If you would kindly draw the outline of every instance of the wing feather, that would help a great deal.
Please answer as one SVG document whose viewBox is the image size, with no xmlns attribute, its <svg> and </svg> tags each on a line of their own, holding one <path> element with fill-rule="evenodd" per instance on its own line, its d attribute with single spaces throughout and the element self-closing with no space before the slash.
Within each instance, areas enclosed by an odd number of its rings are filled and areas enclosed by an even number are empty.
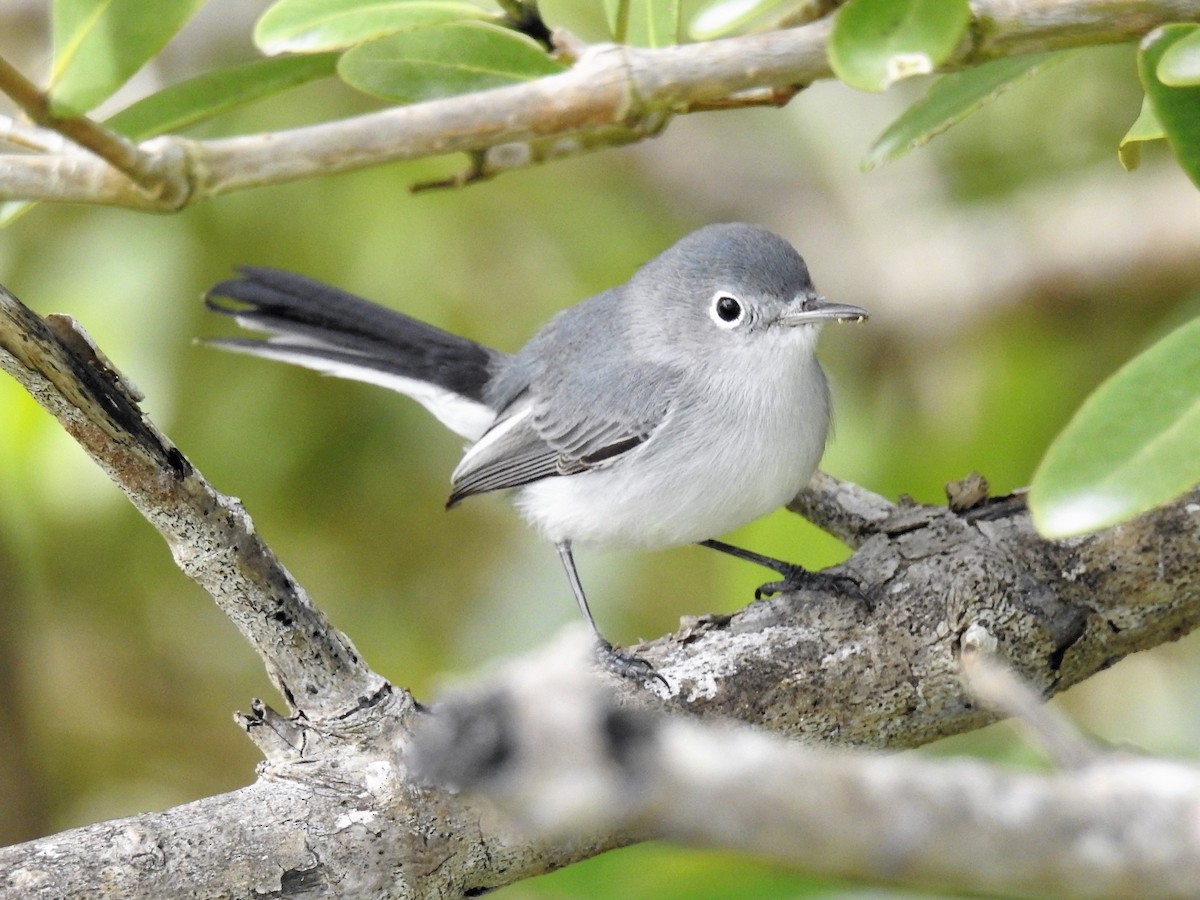
<svg viewBox="0 0 1200 900">
<path fill-rule="evenodd" d="M 546 478 L 572 475 L 611 465 L 652 438 L 657 428 L 668 416 L 672 403 L 674 379 L 658 375 L 635 382 L 637 386 L 615 392 L 601 404 L 565 406 L 539 396 L 535 384 L 502 412 L 494 426 L 466 453 L 452 476 L 452 492 L 446 505 L 451 507 L 472 494 L 518 487 Z"/>
</svg>

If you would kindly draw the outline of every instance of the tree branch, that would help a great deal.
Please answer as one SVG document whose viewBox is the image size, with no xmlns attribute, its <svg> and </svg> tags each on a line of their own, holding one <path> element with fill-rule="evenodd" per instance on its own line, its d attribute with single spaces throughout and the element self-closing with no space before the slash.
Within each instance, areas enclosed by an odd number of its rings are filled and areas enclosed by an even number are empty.
<svg viewBox="0 0 1200 900">
<path fill-rule="evenodd" d="M 585 664 L 587 643 L 580 641 L 514 666 L 479 690 L 447 700 L 418 733 L 413 765 L 424 774 L 488 796 L 529 832 L 544 838 L 596 830 L 625 831 L 691 844 L 737 850 L 820 875 L 971 893 L 1073 897 L 1192 897 L 1200 880 L 1200 770 L 1191 765 L 1110 752 L 1066 771 L 1048 773 L 1007 771 L 977 760 L 950 760 L 810 748 L 744 727 L 631 710 L 600 689 Z"/>
<path fill-rule="evenodd" d="M 166 540 L 180 569 L 207 591 L 263 659 L 273 683 L 297 712 L 318 720 L 341 713 L 384 690 L 386 682 L 367 668 L 348 639 L 333 628 L 260 538 L 238 500 L 219 494 L 137 407 L 138 394 L 70 317 L 58 316 L 43 320 L 0 286 L 0 367 L 12 374 L 33 397 L 55 417 Z"/>
<path fill-rule="evenodd" d="M 416 781 L 407 770 L 412 731 L 424 717 L 420 706 L 369 669 L 345 636 L 335 631 L 263 545 L 238 502 L 218 494 L 137 407 L 138 394 L 71 319 L 42 319 L 0 291 L 0 364 L 52 413 L 164 536 L 181 568 L 208 591 L 254 647 L 296 714 L 287 719 L 259 703 L 238 720 L 267 757 L 254 786 L 163 812 L 92 826 L 0 851 L 0 897 L 26 896 L 35 888 L 65 896 L 87 896 L 100 881 L 122 887 L 113 897 L 325 892 L 336 895 L 402 896 L 475 892 L 547 871 L 646 836 L 641 822 L 614 821 L 564 837 L 527 834 L 483 805 Z M 1051 544 L 1035 535 L 1021 498 L 976 499 L 959 509 L 892 505 L 862 489 L 824 476 L 796 504 L 859 548 L 843 568 L 865 586 L 866 598 L 847 598 L 833 589 L 790 594 L 755 603 L 732 616 L 707 618 L 637 649 L 671 682 L 663 697 L 600 675 L 624 708 L 735 719 L 822 744 L 901 748 L 980 726 L 996 716 L 979 708 L 960 682 L 960 651 L 978 646 L 981 630 L 1041 696 L 1049 696 L 1112 664 L 1120 656 L 1181 636 L 1200 622 L 1200 490 L 1137 520 L 1089 537 Z M 994 774 L 988 784 L 1025 791 L 1024 783 Z M 839 833 L 853 852 L 859 839 Z"/>
<path fill-rule="evenodd" d="M 63 116 L 54 112 L 48 96 L 40 91 L 6 60 L 0 56 L 0 90 L 12 99 L 35 124 L 54 131 L 90 152 L 129 179 L 136 188 L 149 194 L 151 198 L 170 204 L 171 199 L 159 193 L 172 187 L 172 181 L 162 177 L 160 159 L 156 154 L 145 151 L 124 137 L 107 129 L 87 116 Z"/>
<path fill-rule="evenodd" d="M 32 897 L 117 900 L 179 898 L 389 898 L 477 896 L 488 888 L 527 878 L 617 846 L 611 837 L 543 841 L 523 836 L 502 824 L 487 804 L 470 805 L 448 792 L 412 784 L 391 754 L 364 752 L 360 744 L 352 752 L 312 758 L 289 773 L 264 775 L 247 787 L 166 810 L 65 831 L 50 837 L 0 849 L 0 900 L 27 900 Z"/>
<path fill-rule="evenodd" d="M 961 641 L 960 664 L 964 682 L 974 697 L 985 707 L 1002 716 L 1011 717 L 1017 725 L 1039 743 L 1055 763 L 1066 768 L 1077 768 L 1095 761 L 1099 755 L 1096 747 L 1056 710 L 1045 703 L 1042 697 L 1016 675 L 1008 665 L 996 660 L 996 639 L 980 626 L 970 626 Z"/>
<path fill-rule="evenodd" d="M 870 587 L 866 604 L 829 591 L 781 595 L 635 648 L 672 682 L 672 704 L 691 713 L 759 722 L 776 731 L 810 740 L 860 746 L 908 747 L 975 728 L 995 719 L 963 693 L 958 680 L 961 641 L 974 625 L 995 636 L 1000 653 L 1046 698 L 1100 671 L 1125 655 L 1182 636 L 1200 623 L 1200 489 L 1166 507 L 1097 534 L 1054 543 L 1037 536 L 1021 497 L 988 499 L 962 512 L 931 506 L 897 506 L 885 519 L 886 501 L 822 475 L 793 505 L 858 548 L 849 561 L 834 569 Z"/>
<path fill-rule="evenodd" d="M 801 86 L 831 76 L 825 53 L 831 22 L 828 17 L 800 28 L 659 49 L 592 45 L 569 71 L 521 85 L 407 106 L 298 129 L 204 141 L 162 136 L 139 146 L 163 181 L 153 193 L 138 189 L 124 174 L 92 154 L 0 155 L 0 200 L 37 200 L 110 204 L 142 209 L 177 210 L 189 204 L 234 191 L 392 162 L 460 152 L 483 155 L 474 170 L 490 174 L 603 146 L 628 143 L 659 134 L 673 115 L 750 103 L 783 102 Z M 1192 0 L 1043 0 L 1020 4 L 999 0 L 975 0 L 975 28 L 944 69 L 958 69 L 1003 56 L 1135 40 L 1156 26 L 1175 21 L 1200 21 L 1200 10 Z"/>
</svg>

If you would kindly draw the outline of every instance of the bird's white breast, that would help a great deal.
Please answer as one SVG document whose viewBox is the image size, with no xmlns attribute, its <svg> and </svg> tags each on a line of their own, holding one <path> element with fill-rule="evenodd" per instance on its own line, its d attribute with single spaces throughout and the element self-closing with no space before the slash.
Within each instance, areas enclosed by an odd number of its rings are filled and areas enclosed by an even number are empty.
<svg viewBox="0 0 1200 900">
<path fill-rule="evenodd" d="M 576 475 L 548 478 L 519 489 L 515 502 L 526 520 L 551 540 L 652 548 L 678 545 L 713 538 L 766 514 L 790 501 L 810 481 L 825 447 L 830 406 L 825 378 L 813 353 L 817 330 L 806 334 L 784 333 L 756 342 L 755 351 L 695 361 L 695 376 L 681 392 L 669 415 L 647 442 L 613 461 L 611 465 Z"/>
</svg>

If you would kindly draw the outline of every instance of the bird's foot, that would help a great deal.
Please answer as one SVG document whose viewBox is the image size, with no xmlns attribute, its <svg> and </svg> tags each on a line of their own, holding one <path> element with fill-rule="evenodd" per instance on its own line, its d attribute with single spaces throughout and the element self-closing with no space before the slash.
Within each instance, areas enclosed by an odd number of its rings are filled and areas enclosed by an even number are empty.
<svg viewBox="0 0 1200 900">
<path fill-rule="evenodd" d="M 755 590 L 756 600 L 789 590 L 833 590 L 859 597 L 864 597 L 863 587 L 858 581 L 849 575 L 810 570 L 798 565 L 780 562 L 776 570 L 783 579 L 765 583 Z"/>
<path fill-rule="evenodd" d="M 863 585 L 851 575 L 808 570 L 801 566 L 787 563 L 781 563 L 776 570 L 784 578 L 760 585 L 755 591 L 755 599 L 762 599 L 785 591 L 808 590 L 824 590 L 842 594 L 862 604 L 868 613 L 873 610 L 874 604 Z"/>
<path fill-rule="evenodd" d="M 604 668 L 620 677 L 633 680 L 645 687 L 656 681 L 668 690 L 670 686 L 666 679 L 645 659 L 615 648 L 606 640 L 599 638 L 596 643 L 595 652 L 597 660 Z"/>
<path fill-rule="evenodd" d="M 755 590 L 755 599 L 759 600 L 784 591 L 812 589 L 831 591 L 847 595 L 863 604 L 869 613 L 873 608 L 873 603 L 865 587 L 856 579 L 848 575 L 809 570 L 801 566 L 783 561 L 716 540 L 711 539 L 699 542 L 701 546 L 705 546 L 772 570 L 782 576 L 782 580 L 768 582 Z"/>
</svg>

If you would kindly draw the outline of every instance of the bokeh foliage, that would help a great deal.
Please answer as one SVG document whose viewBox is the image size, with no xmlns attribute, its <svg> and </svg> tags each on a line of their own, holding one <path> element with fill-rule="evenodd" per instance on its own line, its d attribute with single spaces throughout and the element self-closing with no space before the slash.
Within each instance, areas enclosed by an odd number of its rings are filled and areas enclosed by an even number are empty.
<svg viewBox="0 0 1200 900">
<path fill-rule="evenodd" d="M 522 171 L 465 190 L 408 194 L 408 185 L 457 172 L 463 159 L 431 160 L 231 195 L 165 219 L 121 210 L 39 206 L 0 234 L 0 280 L 39 312 L 70 312 L 147 395 L 146 410 L 220 489 L 241 497 L 273 548 L 378 671 L 427 698 L 440 685 L 535 645 L 576 615 L 553 552 L 525 530 L 500 498 L 482 498 L 448 514 L 441 508 L 460 443 L 413 404 L 377 389 L 197 347 L 193 338 L 226 331 L 202 312 L 200 294 L 239 262 L 293 268 L 510 351 L 557 309 L 614 283 L 687 231 L 714 220 L 753 220 L 787 235 L 804 253 L 823 293 L 872 310 L 868 326 L 829 329 L 822 351 L 835 385 L 839 426 L 823 467 L 884 494 L 936 501 L 943 483 L 977 468 L 1002 492 L 1028 483 L 1043 453 L 1086 396 L 1119 366 L 1200 311 L 1200 199 L 1172 157 L 1150 144 L 1137 172 L 1122 171 L 1114 150 L 1142 105 L 1136 47 L 1084 50 L 1020 84 L 937 140 L 865 175 L 858 166 L 874 139 L 930 88 L 926 78 L 867 95 L 835 82 L 815 84 L 783 110 L 728 112 L 680 119 L 653 143 Z M 160 540 L 64 434 L 11 382 L 0 379 L 0 841 L 14 840 L 230 789 L 253 779 L 254 750 L 229 720 L 257 694 L 277 704 L 254 656 L 201 593 L 177 572 Z M 601 622 L 622 641 L 674 629 L 680 616 L 736 609 L 765 574 L 699 549 L 652 554 L 580 552 L 580 564 Z M 1194 640 L 1126 661 L 1058 701 L 1100 736 L 1165 752 L 1190 752 L 1200 734 Z M 734 858 L 639 846 L 505 891 L 501 897 L 801 896 L 830 889 Z M 268 5 L 210 0 L 149 68 L 98 112 L 103 116 L 200 73 L 257 61 L 251 28 Z M 326 77 L 285 93 L 270 92 L 189 132 L 198 136 L 259 131 L 366 111 L 379 102 Z M 735 541 L 815 567 L 839 560 L 846 551 L 795 517 L 780 512 L 735 534 Z M 53 30 L 36 12 L 0 29 L 0 53 L 34 74 L 45 64 Z M 545 19 L 602 41 L 608 29 L 603 6 L 544 0 Z M 951 748 L 1026 760 L 1029 752 L 1001 728 L 950 743 Z M 328 56 L 266 61 L 282 88 L 335 64 Z M 683 3 L 682 22 L 702 5 Z"/>
</svg>

